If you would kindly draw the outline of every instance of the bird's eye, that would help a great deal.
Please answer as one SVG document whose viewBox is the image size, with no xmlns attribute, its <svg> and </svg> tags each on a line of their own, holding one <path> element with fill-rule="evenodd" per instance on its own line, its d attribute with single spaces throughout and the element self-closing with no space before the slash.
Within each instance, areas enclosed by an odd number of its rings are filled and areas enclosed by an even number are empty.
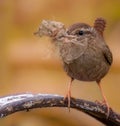
<svg viewBox="0 0 120 126">
<path fill-rule="evenodd" d="M 78 35 L 83 35 L 84 33 L 81 29 L 78 33 Z"/>
</svg>

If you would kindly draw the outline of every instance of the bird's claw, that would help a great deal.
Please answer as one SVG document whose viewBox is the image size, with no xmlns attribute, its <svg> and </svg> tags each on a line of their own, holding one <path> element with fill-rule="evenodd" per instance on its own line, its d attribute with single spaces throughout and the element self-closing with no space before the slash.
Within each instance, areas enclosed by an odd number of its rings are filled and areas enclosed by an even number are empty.
<svg viewBox="0 0 120 126">
<path fill-rule="evenodd" d="M 65 101 L 67 98 L 68 104 L 68 109 L 70 113 L 70 102 L 71 94 L 69 93 L 68 92 L 64 98 Z"/>
</svg>

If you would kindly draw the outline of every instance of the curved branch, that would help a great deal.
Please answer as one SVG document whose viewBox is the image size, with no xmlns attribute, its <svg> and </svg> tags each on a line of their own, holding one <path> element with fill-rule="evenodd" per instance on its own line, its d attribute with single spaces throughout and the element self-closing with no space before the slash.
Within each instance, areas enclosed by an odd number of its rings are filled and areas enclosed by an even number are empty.
<svg viewBox="0 0 120 126">
<path fill-rule="evenodd" d="M 67 98 L 65 101 L 63 96 L 48 94 L 34 94 L 27 93 L 23 94 L 19 94 L 2 97 L 0 99 L 0 116 L 1 118 L 9 115 L 18 111 L 22 111 L 25 110 L 29 111 L 29 109 L 37 108 L 52 107 L 67 107 L 68 105 L 68 103 Z M 77 99 L 71 98 L 71 108 L 74 108 L 78 110 L 82 111 L 87 114 L 95 118 L 101 122 L 107 125 L 112 126 L 120 126 L 120 115 L 115 112 L 111 109 L 110 110 L 110 114 L 108 120 L 106 117 L 106 113 L 107 109 L 105 105 L 101 105 L 101 104 L 88 101 L 80 99 Z"/>
</svg>

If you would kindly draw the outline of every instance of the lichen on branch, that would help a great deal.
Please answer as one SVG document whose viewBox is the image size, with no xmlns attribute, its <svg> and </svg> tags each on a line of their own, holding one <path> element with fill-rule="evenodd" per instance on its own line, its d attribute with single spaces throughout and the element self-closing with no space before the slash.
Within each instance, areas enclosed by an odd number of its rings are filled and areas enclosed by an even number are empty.
<svg viewBox="0 0 120 126">
<path fill-rule="evenodd" d="M 23 111 L 25 110 L 29 111 L 29 109 L 41 108 L 52 107 L 67 107 L 68 105 L 68 103 L 67 98 L 65 101 L 63 96 L 50 94 L 38 94 L 27 93 L 23 94 L 19 94 L 2 97 L 0 99 L 0 117 L 2 118 L 9 115 L 19 111 Z M 83 112 L 93 117 L 103 123 L 110 126 L 120 126 L 120 115 L 115 112 L 111 109 L 110 110 L 110 114 L 108 119 L 107 120 L 106 115 L 107 107 L 104 105 L 102 105 L 98 103 L 95 103 L 93 102 L 80 99 L 71 98 L 71 103 L 70 103 L 71 108 L 73 108 Z"/>
</svg>

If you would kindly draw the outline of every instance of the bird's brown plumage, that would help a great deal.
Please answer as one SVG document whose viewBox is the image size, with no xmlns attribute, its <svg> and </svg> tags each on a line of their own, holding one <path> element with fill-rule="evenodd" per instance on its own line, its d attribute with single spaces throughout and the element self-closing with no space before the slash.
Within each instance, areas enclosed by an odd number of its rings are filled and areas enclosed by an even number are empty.
<svg viewBox="0 0 120 126">
<path fill-rule="evenodd" d="M 88 25 L 84 23 L 77 23 L 75 24 L 74 24 L 68 28 L 68 34 L 76 36 L 77 40 L 76 42 L 72 43 L 73 42 L 63 43 L 63 44 L 60 48 L 60 53 L 63 60 L 64 68 L 67 73 L 70 77 L 78 80 L 87 81 L 100 81 L 107 73 L 112 63 L 112 54 L 109 48 L 106 44 L 104 40 L 103 36 L 99 36 L 100 32 L 95 29 L 95 28 Z M 83 31 L 83 35 L 79 35 L 79 31 Z M 95 24 L 95 27 L 98 27 L 97 24 Z M 99 26 L 100 28 L 100 23 Z"/>
</svg>

